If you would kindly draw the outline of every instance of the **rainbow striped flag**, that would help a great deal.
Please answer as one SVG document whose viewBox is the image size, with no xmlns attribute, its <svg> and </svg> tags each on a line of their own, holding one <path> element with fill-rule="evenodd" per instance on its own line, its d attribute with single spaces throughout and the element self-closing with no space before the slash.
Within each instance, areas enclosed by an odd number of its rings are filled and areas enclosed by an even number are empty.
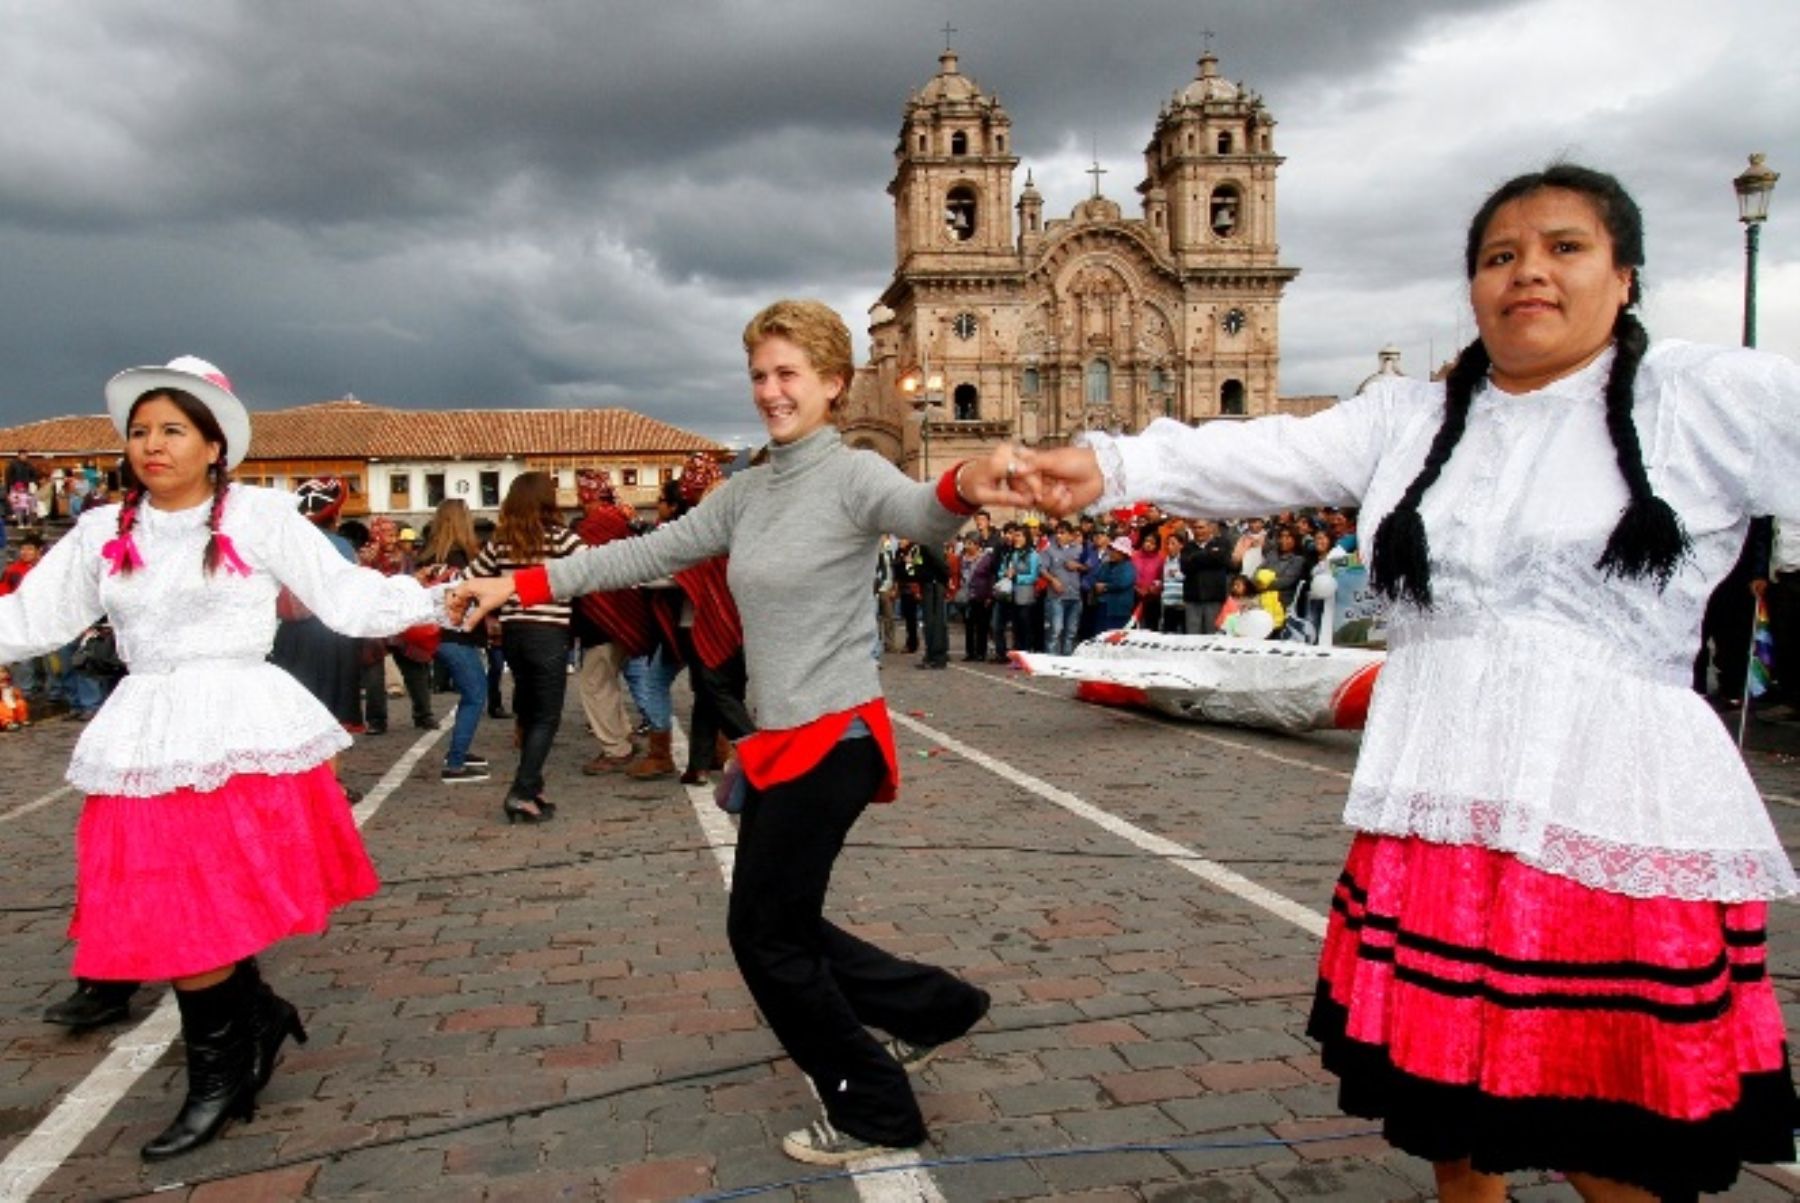
<svg viewBox="0 0 1800 1203">
<path fill-rule="evenodd" d="M 1746 683 L 1746 693 L 1749 698 L 1757 698 L 1766 694 L 1772 685 L 1774 659 L 1773 642 L 1766 599 L 1759 596 L 1756 601 L 1751 654 Z"/>
</svg>

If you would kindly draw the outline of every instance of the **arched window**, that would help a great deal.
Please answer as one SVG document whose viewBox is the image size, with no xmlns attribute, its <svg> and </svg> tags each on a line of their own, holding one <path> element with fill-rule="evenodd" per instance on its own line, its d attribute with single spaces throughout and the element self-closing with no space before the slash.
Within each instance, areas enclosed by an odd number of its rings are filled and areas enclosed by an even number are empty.
<svg viewBox="0 0 1800 1203">
<path fill-rule="evenodd" d="M 917 150 L 921 153 L 925 152 L 928 146 L 927 137 L 923 132 L 918 135 L 918 141 Z"/>
<path fill-rule="evenodd" d="M 952 134 L 950 145 L 950 151 L 953 156 L 962 156 L 968 154 L 968 140 L 966 132 L 958 131 Z"/>
<path fill-rule="evenodd" d="M 965 185 L 958 185 L 950 190 L 946 198 L 944 216 L 946 229 L 952 238 L 958 241 L 969 240 L 975 232 L 978 214 L 976 196 L 972 188 Z"/>
<path fill-rule="evenodd" d="M 958 421 L 973 421 L 979 419 L 979 391 L 973 384 L 964 383 L 955 387 L 953 394 L 953 418 Z"/>
<path fill-rule="evenodd" d="M 1108 406 L 1111 402 L 1111 374 L 1110 365 L 1106 360 L 1096 359 L 1089 364 L 1086 373 L 1086 403 L 1091 406 Z"/>
<path fill-rule="evenodd" d="M 1240 222 L 1241 199 L 1237 188 L 1230 184 L 1223 184 L 1214 189 L 1211 195 L 1209 208 L 1210 226 L 1214 235 L 1221 238 L 1233 237 L 1237 233 Z"/>
<path fill-rule="evenodd" d="M 1229 131 L 1223 131 L 1218 134 L 1217 143 L 1217 150 L 1219 154 L 1226 155 L 1231 154 L 1233 149 L 1233 137 Z"/>
<path fill-rule="evenodd" d="M 1195 138 L 1194 133 L 1191 129 L 1186 132 L 1186 151 L 1191 154 L 1195 151 Z"/>
<path fill-rule="evenodd" d="M 1246 414 L 1245 391 L 1243 383 L 1235 379 L 1227 379 L 1220 390 L 1220 414 L 1227 416 L 1242 416 Z"/>
<path fill-rule="evenodd" d="M 1039 394 L 1041 386 L 1040 379 L 1040 370 L 1034 366 L 1029 366 L 1023 369 L 1021 380 L 1021 390 L 1023 395 L 1029 397 L 1035 397 Z"/>
<path fill-rule="evenodd" d="M 1006 150 L 1006 137 L 1003 133 L 996 136 L 996 144 L 998 153 L 1004 154 Z"/>
</svg>

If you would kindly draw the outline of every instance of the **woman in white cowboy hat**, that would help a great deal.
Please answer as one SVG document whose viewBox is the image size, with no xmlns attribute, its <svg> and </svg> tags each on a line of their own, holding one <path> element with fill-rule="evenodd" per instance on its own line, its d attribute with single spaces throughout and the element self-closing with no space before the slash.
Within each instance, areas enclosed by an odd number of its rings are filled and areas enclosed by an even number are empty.
<svg viewBox="0 0 1800 1203">
<path fill-rule="evenodd" d="M 287 673 L 267 662 L 277 625 L 276 597 L 284 585 L 327 624 L 349 635 L 382 636 L 440 616 L 441 600 L 408 576 L 390 577 L 347 563 L 284 493 L 230 482 L 250 442 L 250 417 L 217 367 L 193 357 L 121 372 L 104 389 L 109 413 L 125 442 L 125 491 L 119 504 L 88 509 L 15 594 L 0 599 L 0 662 L 58 647 L 103 615 L 110 617 L 129 674 L 81 736 L 67 776 L 88 795 L 78 826 L 74 973 L 87 980 L 172 980 L 181 1012 L 189 1072 L 186 1097 L 177 1118 L 141 1151 L 149 1161 L 174 1156 L 208 1141 L 234 1116 L 249 1116 L 285 1037 L 305 1038 L 298 1011 L 263 983 L 252 957 L 284 936 L 323 930 L 333 908 L 373 892 L 377 883 L 328 760 L 350 742 L 336 719 Z"/>
</svg>

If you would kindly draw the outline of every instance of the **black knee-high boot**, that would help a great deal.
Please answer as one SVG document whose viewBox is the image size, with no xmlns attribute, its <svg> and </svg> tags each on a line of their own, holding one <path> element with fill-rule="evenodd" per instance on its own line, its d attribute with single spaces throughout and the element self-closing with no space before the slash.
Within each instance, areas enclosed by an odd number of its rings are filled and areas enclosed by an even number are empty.
<svg viewBox="0 0 1800 1203">
<path fill-rule="evenodd" d="M 254 957 L 238 962 L 238 974 L 244 978 L 250 1008 L 252 1073 L 256 1090 L 260 1091 L 271 1078 L 282 1043 L 291 1035 L 299 1044 L 305 1044 L 308 1038 L 298 1010 L 292 1003 L 276 994 L 261 975 L 258 961 Z"/>
<path fill-rule="evenodd" d="M 186 1051 L 188 1086 L 182 1109 L 169 1126 L 140 1151 L 146 1161 L 157 1161 L 173 1157 L 210 1142 L 233 1116 L 250 1117 L 254 1112 L 255 1089 L 252 1060 L 251 1002 L 245 975 L 235 967 L 230 977 L 202 990 L 176 990 Z"/>
</svg>

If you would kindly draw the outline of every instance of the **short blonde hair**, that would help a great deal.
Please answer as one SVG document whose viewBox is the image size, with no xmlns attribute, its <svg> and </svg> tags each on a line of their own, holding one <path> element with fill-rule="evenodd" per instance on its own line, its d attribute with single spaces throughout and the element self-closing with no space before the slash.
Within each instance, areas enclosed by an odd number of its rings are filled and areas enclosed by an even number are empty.
<svg viewBox="0 0 1800 1203">
<path fill-rule="evenodd" d="M 816 300 L 783 299 L 771 304 L 755 315 L 743 330 L 743 344 L 747 354 L 752 354 L 763 343 L 773 337 L 785 338 L 801 349 L 814 369 L 823 378 L 837 377 L 843 386 L 831 406 L 834 413 L 847 402 L 855 371 L 850 333 L 842 318 L 828 306 Z"/>
</svg>

